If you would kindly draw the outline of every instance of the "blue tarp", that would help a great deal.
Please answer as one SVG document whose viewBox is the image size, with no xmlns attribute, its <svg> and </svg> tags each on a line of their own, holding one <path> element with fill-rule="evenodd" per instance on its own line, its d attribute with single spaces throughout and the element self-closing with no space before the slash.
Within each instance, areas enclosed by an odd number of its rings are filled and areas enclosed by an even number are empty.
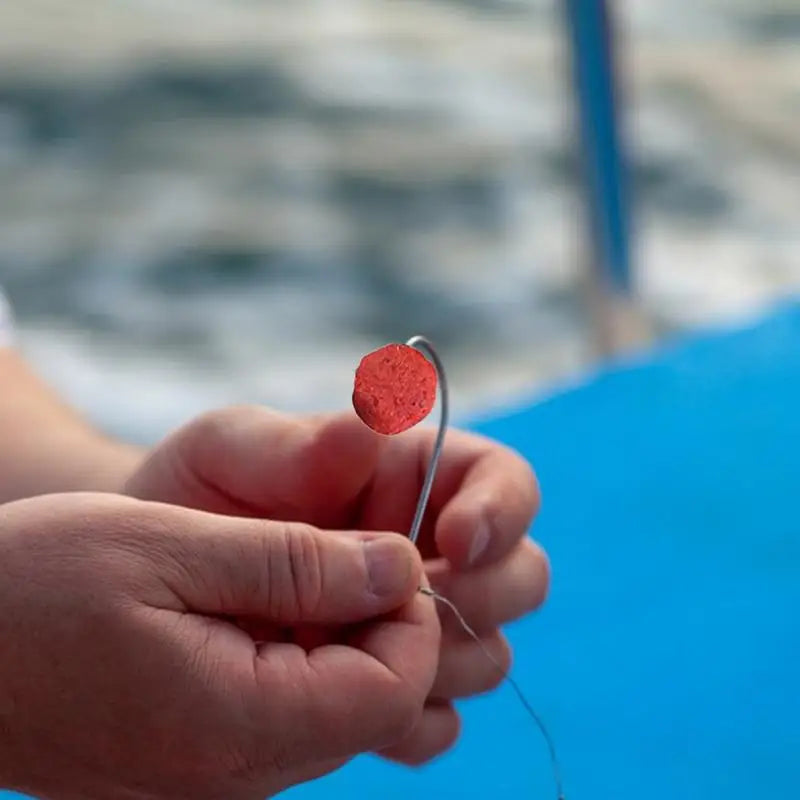
<svg viewBox="0 0 800 800">
<path fill-rule="evenodd" d="M 604 371 L 577 388 L 472 426 L 521 450 L 536 468 L 543 490 L 543 509 L 532 533 L 545 544 L 553 564 L 553 591 L 542 612 L 509 628 L 516 653 L 514 672 L 550 726 L 562 759 L 568 800 L 744 800 L 800 797 L 800 454 L 800 309 L 792 305 L 745 329 L 701 335 Z M 466 730 L 454 752 L 418 774 L 366 759 L 317 784 L 287 793 L 294 798 L 526 798 L 548 800 L 554 797 L 544 743 L 507 686 L 491 696 L 463 704 Z"/>
<path fill-rule="evenodd" d="M 800 796 L 800 699 L 795 682 L 800 671 L 800 365 L 800 307 L 787 306 L 746 329 L 698 336 L 606 370 L 573 389 L 480 422 L 472 427 L 519 448 L 535 465 L 543 488 L 544 506 L 533 532 L 551 554 L 554 582 L 545 609 L 508 630 L 516 651 L 515 674 L 551 727 L 562 759 L 568 800 L 752 800 L 756 798 L 795 800 Z M 331 798 L 555 798 L 545 746 L 507 686 L 490 695 L 464 704 L 465 728 L 461 742 L 448 756 L 415 772 L 364 757 L 329 778 L 287 792 L 294 799 Z"/>
</svg>

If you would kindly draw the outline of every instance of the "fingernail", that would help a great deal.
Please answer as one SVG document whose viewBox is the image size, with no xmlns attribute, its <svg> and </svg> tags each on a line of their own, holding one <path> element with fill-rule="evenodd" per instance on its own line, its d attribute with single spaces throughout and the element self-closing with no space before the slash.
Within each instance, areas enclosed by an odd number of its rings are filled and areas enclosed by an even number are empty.
<svg viewBox="0 0 800 800">
<path fill-rule="evenodd" d="M 408 585 L 411 562 L 406 544 L 392 537 L 386 537 L 365 542 L 364 549 L 367 566 L 370 591 L 377 596 L 386 596 L 398 594 Z"/>
<path fill-rule="evenodd" d="M 490 537 L 490 529 L 486 520 L 481 520 L 473 536 L 468 555 L 468 561 L 469 565 L 473 565 L 484 553 L 489 543 Z"/>
</svg>

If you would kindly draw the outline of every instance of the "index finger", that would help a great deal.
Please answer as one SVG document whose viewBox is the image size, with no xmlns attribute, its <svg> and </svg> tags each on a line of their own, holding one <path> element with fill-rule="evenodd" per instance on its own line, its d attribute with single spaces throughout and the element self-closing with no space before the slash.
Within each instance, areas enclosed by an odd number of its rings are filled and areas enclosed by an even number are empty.
<svg viewBox="0 0 800 800">
<path fill-rule="evenodd" d="M 436 549 L 456 568 L 469 568 L 494 563 L 509 553 L 527 533 L 540 506 L 540 489 L 534 471 L 526 460 L 512 449 L 484 437 L 457 431 L 448 432 L 448 440 L 442 460 L 442 467 L 453 469 L 460 461 L 460 478 L 455 482 L 445 473 L 432 495 L 432 503 L 440 509 L 433 533 Z M 449 493 L 442 497 L 443 490 Z"/>
</svg>

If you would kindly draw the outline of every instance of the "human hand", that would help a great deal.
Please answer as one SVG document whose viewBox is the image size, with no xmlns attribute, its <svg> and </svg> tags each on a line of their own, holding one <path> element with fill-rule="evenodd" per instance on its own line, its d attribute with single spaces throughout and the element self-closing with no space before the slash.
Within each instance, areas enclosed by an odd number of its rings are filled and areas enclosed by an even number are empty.
<svg viewBox="0 0 800 800">
<path fill-rule="evenodd" d="M 75 493 L 42 497 L 0 505 L 0 785 L 43 798 L 71 800 L 257 800 L 337 768 L 350 757 L 401 741 L 416 727 L 436 673 L 440 625 L 428 599 L 417 593 L 423 565 L 412 544 L 396 534 L 319 531 L 311 526 L 232 518 L 106 494 Z M 276 628 L 272 640 L 259 646 L 226 616 L 256 613 Z M 317 626 L 337 630 L 322 647 L 295 644 Z"/>
<path fill-rule="evenodd" d="M 239 407 L 206 414 L 176 432 L 155 449 L 125 487 L 132 495 L 224 513 L 305 522 L 325 528 L 348 527 L 406 532 L 410 526 L 436 432 L 420 426 L 396 437 L 378 437 L 351 413 L 303 418 L 287 417 L 261 408 Z M 431 586 L 452 600 L 497 660 L 508 668 L 511 651 L 499 628 L 503 624 L 536 608 L 546 597 L 550 570 L 544 553 L 526 534 L 540 502 L 537 482 L 527 463 L 513 452 L 484 438 L 449 430 L 419 542 Z M 384 757 L 417 765 L 443 752 L 457 739 L 460 722 L 452 701 L 494 688 L 502 677 L 475 642 L 465 635 L 447 607 L 439 607 L 443 631 L 438 673 L 421 722 L 406 742 L 381 750 Z"/>
</svg>

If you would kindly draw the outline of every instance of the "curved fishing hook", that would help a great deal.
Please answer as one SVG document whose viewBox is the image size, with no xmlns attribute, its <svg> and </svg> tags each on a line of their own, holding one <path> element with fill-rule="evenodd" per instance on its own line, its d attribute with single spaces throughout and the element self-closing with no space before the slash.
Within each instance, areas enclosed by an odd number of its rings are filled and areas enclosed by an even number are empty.
<svg viewBox="0 0 800 800">
<path fill-rule="evenodd" d="M 447 379 L 443 364 L 431 342 L 420 334 L 407 340 L 406 345 L 424 352 L 436 368 L 440 399 L 440 419 L 436 438 L 423 483 L 409 534 L 412 544 L 417 542 L 441 455 L 449 422 L 449 397 Z M 546 726 L 529 701 L 518 684 L 494 657 L 452 601 L 428 587 L 420 587 L 419 592 L 447 606 L 454 615 L 465 632 L 475 641 L 486 656 L 510 684 L 526 711 L 540 731 L 547 745 L 555 783 L 558 800 L 565 800 L 560 768 L 553 740 Z"/>
<path fill-rule="evenodd" d="M 431 342 L 423 336 L 418 335 L 409 339 L 405 344 L 426 353 L 436 369 L 440 400 L 440 419 L 436 438 L 409 533 L 410 540 L 416 544 L 420 531 L 443 447 L 445 437 L 449 422 L 449 397 L 447 379 L 443 364 Z"/>
</svg>

